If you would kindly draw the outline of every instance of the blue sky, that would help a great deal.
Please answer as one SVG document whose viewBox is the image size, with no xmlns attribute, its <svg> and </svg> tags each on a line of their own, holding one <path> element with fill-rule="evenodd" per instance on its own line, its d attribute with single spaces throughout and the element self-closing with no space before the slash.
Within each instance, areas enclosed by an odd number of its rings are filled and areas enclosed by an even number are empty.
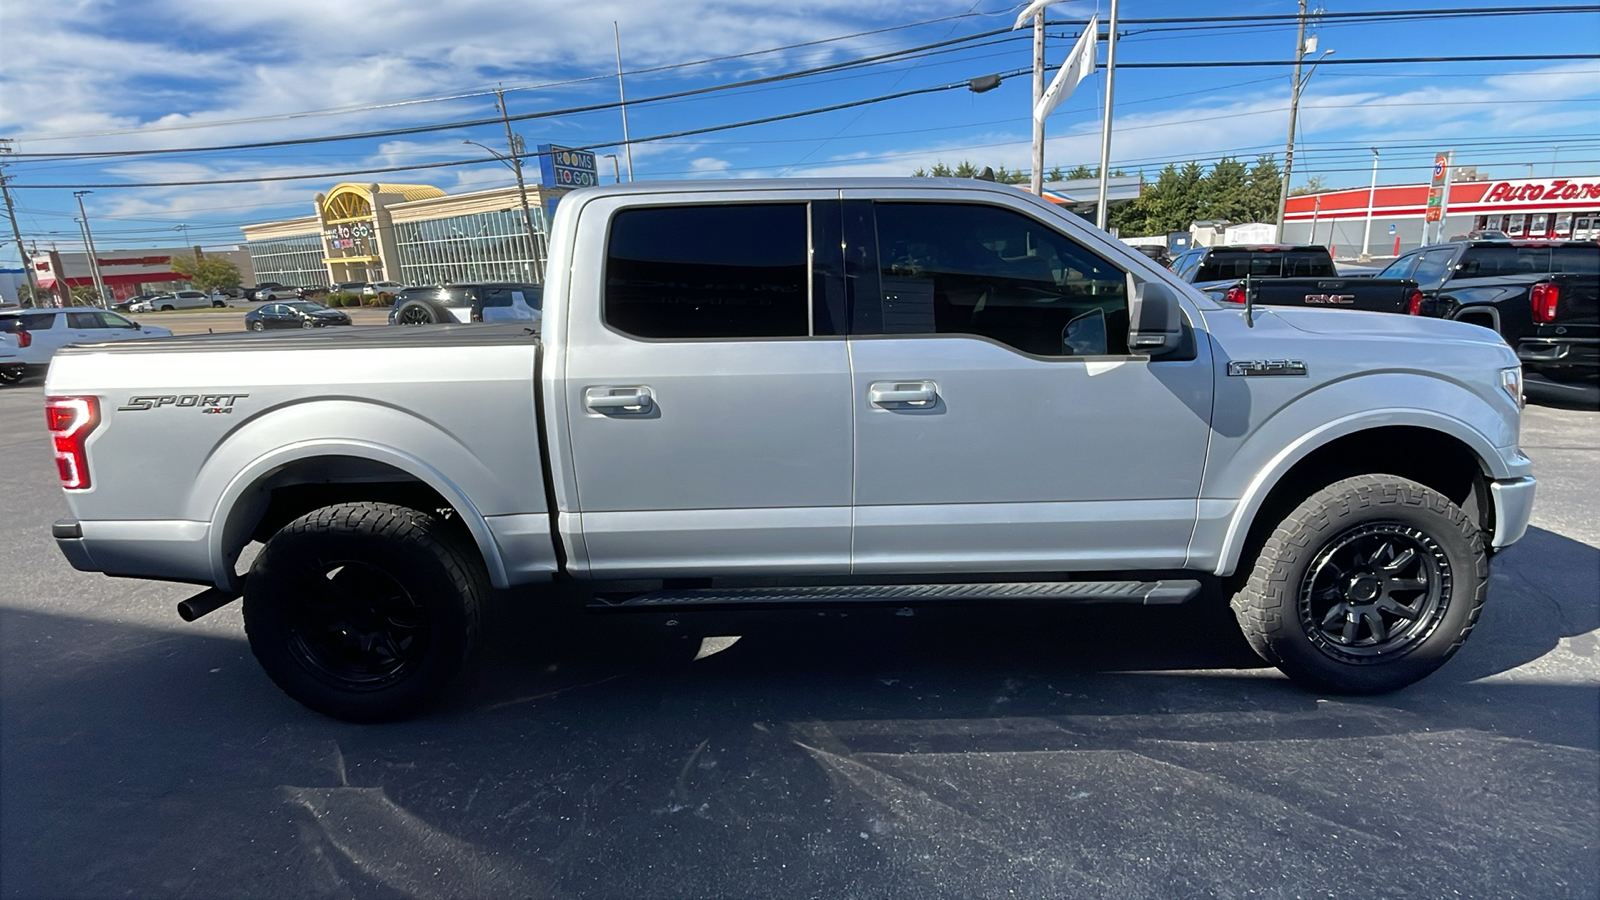
<svg viewBox="0 0 1600 900">
<path fill-rule="evenodd" d="M 0 65 L 0 132 L 20 154 L 178 148 L 331 135 L 495 116 L 490 89 L 504 85 L 513 115 L 608 102 L 616 99 L 612 20 L 620 24 L 624 68 L 632 71 L 818 40 L 823 44 L 628 77 L 629 100 L 798 70 L 1009 27 L 1021 4 L 994 0 L 820 0 L 785 4 L 744 0 L 588 0 L 582 3 L 415 0 L 224 2 L 209 0 L 5 0 L 0 15 L 7 53 Z M 1331 186 L 1367 184 L 1373 145 L 1380 147 L 1381 183 L 1420 182 L 1435 150 L 1456 148 L 1457 161 L 1501 178 L 1600 173 L 1600 60 L 1325 66 L 1313 73 L 1303 100 L 1295 181 L 1318 174 Z M 822 175 L 903 175 L 938 161 L 1025 167 L 1028 161 L 1030 78 L 1016 75 L 988 94 L 945 91 L 783 122 L 634 145 L 634 172 L 639 179 Z M 77 249 L 76 207 L 70 188 L 28 189 L 27 185 L 194 181 L 330 172 L 482 158 L 464 139 L 504 147 L 498 125 L 293 147 L 103 159 L 14 159 L 9 167 L 25 240 Z M 1165 162 L 1283 152 L 1289 88 L 1288 69 L 1220 66 L 1194 69 L 1118 69 L 1112 165 L 1153 175 Z M 1029 38 L 1022 30 L 926 57 L 628 108 L 633 139 L 799 111 L 1025 68 L 1032 62 Z M 240 241 L 237 225 L 311 213 L 311 197 L 342 177 L 230 185 L 96 188 L 85 200 L 101 250 L 175 245 L 183 223 L 194 242 L 223 247 Z M 1315 30 L 1330 59 L 1501 54 L 1594 54 L 1600 51 L 1600 13 L 1324 23 Z M 1229 28 L 1124 24 L 1118 62 L 1286 60 L 1294 53 L 1294 23 Z M 1104 71 L 1081 85 L 1049 120 L 1046 166 L 1097 162 Z M 621 116 L 611 109 L 517 123 L 528 144 L 593 145 L 621 139 Z M 1293 0 L 1211 3 L 1125 0 L 1122 18 L 1292 14 Z M 451 193 L 512 183 L 505 167 L 491 163 L 350 178 L 433 184 Z M 1108 12 L 1109 2 L 1062 2 L 1050 8 L 1049 66 L 1059 66 L 1088 15 Z M 1403 8 L 1370 0 L 1324 1 L 1328 13 Z M 1444 8 L 1452 3 L 1412 0 L 1405 8 Z M 16 264 L 8 234 L 0 265 Z"/>
</svg>

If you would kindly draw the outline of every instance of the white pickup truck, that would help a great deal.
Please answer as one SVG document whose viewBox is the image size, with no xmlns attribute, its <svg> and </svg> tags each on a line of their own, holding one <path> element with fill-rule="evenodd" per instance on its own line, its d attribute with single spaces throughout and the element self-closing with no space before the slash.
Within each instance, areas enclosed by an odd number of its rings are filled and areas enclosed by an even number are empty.
<svg viewBox="0 0 1600 900">
<path fill-rule="evenodd" d="M 1463 323 L 1340 310 L 1223 306 L 1074 216 L 1005 185 L 912 179 L 635 184 L 571 192 L 554 219 L 541 335 L 526 324 L 334 330 L 289 336 L 211 335 L 63 350 L 48 375 L 48 416 L 71 517 L 53 526 L 60 548 L 80 570 L 209 586 L 179 608 L 190 619 L 242 596 L 250 645 L 270 677 L 301 703 L 352 721 L 404 717 L 441 695 L 470 660 L 486 604 L 497 590 L 534 603 L 557 582 L 613 605 L 1049 600 L 1172 603 L 1225 591 L 1253 648 L 1296 681 L 1318 691 L 1371 692 L 1399 689 L 1436 669 L 1464 642 L 1485 603 L 1489 555 L 1524 535 L 1535 489 L 1529 461 L 1518 450 L 1522 370 L 1495 333 Z M 264 543 L 245 573 L 239 559 L 251 542 Z"/>
</svg>

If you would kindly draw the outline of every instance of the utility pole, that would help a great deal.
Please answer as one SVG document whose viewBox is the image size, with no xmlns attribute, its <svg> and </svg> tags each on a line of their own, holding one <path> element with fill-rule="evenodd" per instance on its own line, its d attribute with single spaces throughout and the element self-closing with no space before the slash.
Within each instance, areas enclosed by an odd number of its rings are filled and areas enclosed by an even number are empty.
<svg viewBox="0 0 1600 900">
<path fill-rule="evenodd" d="M 1033 85 L 1031 110 L 1037 109 L 1045 91 L 1045 8 L 1041 6 L 1034 16 L 1033 47 Z M 1044 146 L 1045 126 L 1043 117 L 1032 114 L 1032 169 L 1030 186 L 1035 197 L 1043 197 L 1044 159 Z"/>
<path fill-rule="evenodd" d="M 497 89 L 496 94 L 506 133 L 511 163 L 519 193 L 521 207 L 524 214 L 524 223 L 530 243 L 530 251 L 533 275 L 536 282 L 540 284 L 544 282 L 543 267 L 540 257 L 540 245 L 531 217 L 521 160 L 522 142 L 512 131 L 508 110 L 503 90 Z"/>
<path fill-rule="evenodd" d="M 80 208 L 81 221 L 92 277 L 95 284 L 97 298 L 102 309 L 107 306 L 107 301 L 104 284 L 98 262 L 97 255 L 92 238 L 92 233 L 82 198 L 84 194 L 94 193 L 89 190 L 81 190 L 73 192 Z M 65 273 L 61 272 L 60 279 L 65 285 Z M 67 299 L 70 306 L 70 288 L 67 288 Z"/>
<path fill-rule="evenodd" d="M 1277 209 L 1277 239 L 1282 243 L 1286 208 L 1292 175 L 1295 135 L 1298 107 L 1302 84 L 1301 77 L 1302 63 L 1306 54 L 1305 39 L 1306 17 L 1306 0 L 1298 0 L 1298 26 L 1296 44 L 1296 58 L 1292 76 L 1291 102 L 1285 162 Z"/>
<path fill-rule="evenodd" d="M 631 152 L 631 141 L 629 135 L 622 62 L 620 51 L 620 32 L 618 24 L 614 19 L 614 36 L 616 52 L 617 73 L 625 152 L 630 184 L 634 179 L 634 170 Z"/>
<path fill-rule="evenodd" d="M 1105 231 L 1108 221 L 1108 185 L 1114 92 L 1114 79 L 1118 21 L 1118 0 L 1111 0 L 1110 9 L 1106 74 L 1106 89 L 1103 119 L 1097 209 L 1097 227 Z"/>
<path fill-rule="evenodd" d="M 38 280 L 34 276 L 34 260 L 22 246 L 22 231 L 16 225 L 16 207 L 11 206 L 11 194 L 10 179 L 0 170 L 0 194 L 5 194 L 5 216 L 11 219 L 11 235 L 16 241 L 16 254 L 22 258 L 22 271 L 27 271 L 27 286 L 34 296 L 34 303 L 38 303 Z M 1 141 L 5 146 L 0 152 L 11 153 L 11 141 Z"/>
</svg>

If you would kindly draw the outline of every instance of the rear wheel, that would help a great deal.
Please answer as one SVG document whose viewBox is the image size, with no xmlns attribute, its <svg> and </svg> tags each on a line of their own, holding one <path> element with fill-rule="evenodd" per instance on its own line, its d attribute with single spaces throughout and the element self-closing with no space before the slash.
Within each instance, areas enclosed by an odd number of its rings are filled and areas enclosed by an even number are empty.
<svg viewBox="0 0 1600 900">
<path fill-rule="evenodd" d="M 164 305 L 159 307 L 159 311 L 174 311 L 174 307 L 170 305 Z"/>
<path fill-rule="evenodd" d="M 251 322 L 249 326 L 251 330 L 259 332 L 264 331 L 265 329 L 264 323 L 258 320 Z"/>
<path fill-rule="evenodd" d="M 396 321 L 400 324 L 410 325 L 425 324 L 437 324 L 439 320 L 437 313 L 433 308 L 423 303 L 409 303 L 402 307 L 396 315 Z"/>
<path fill-rule="evenodd" d="M 329 506 L 296 519 L 270 539 L 255 562 L 245 588 L 244 618 L 251 649 L 271 679 L 293 698 L 315 711 L 350 721 L 392 720 L 411 716 L 439 698 L 467 666 L 479 639 L 481 608 L 490 591 L 482 565 L 433 515 L 397 505 L 367 502 Z"/>
<path fill-rule="evenodd" d="M 218 300 L 212 300 L 212 308 L 225 308 L 226 306 L 225 302 Z"/>
<path fill-rule="evenodd" d="M 1335 693 L 1379 693 L 1403 688 L 1441 667 L 1465 641 L 1477 621 L 1487 593 L 1488 563 L 1480 528 L 1463 510 L 1429 487 L 1395 476 L 1367 475 L 1342 480 L 1308 498 L 1281 523 L 1266 542 L 1243 589 L 1233 598 L 1232 607 L 1247 640 L 1260 656 L 1306 688 Z"/>
<path fill-rule="evenodd" d="M 0 366 L 0 384 L 12 384 L 20 382 L 24 378 L 25 370 L 22 366 Z"/>
</svg>

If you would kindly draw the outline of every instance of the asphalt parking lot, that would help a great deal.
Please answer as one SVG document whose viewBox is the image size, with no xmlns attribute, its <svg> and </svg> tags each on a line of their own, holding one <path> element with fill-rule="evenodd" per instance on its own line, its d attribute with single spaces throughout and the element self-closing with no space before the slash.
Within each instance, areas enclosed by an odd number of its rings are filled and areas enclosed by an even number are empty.
<svg viewBox="0 0 1600 900">
<path fill-rule="evenodd" d="M 1411 690 L 1360 700 L 1306 694 L 1254 660 L 1223 609 L 1205 601 L 1179 609 L 893 608 L 775 613 L 599 614 L 515 602 L 497 619 L 491 657 L 459 703 L 417 722 L 359 727 L 322 718 L 289 701 L 260 673 L 245 643 L 237 604 L 190 625 L 172 607 L 194 589 L 75 573 L 53 547 L 47 526 L 64 512 L 42 431 L 40 384 L 0 389 L 0 561 L 0 895 L 7 897 L 1276 897 L 1343 896 L 1594 898 L 1600 889 L 1600 451 L 1600 412 L 1529 407 L 1522 439 L 1542 481 L 1529 537 L 1495 559 L 1489 605 L 1472 639 L 1449 666 Z"/>
</svg>

